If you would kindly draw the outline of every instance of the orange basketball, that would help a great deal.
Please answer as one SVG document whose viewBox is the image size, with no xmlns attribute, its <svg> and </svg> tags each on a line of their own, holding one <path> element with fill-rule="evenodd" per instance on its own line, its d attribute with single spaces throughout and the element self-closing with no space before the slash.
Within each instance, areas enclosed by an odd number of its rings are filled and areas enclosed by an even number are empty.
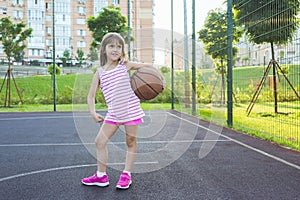
<svg viewBox="0 0 300 200">
<path fill-rule="evenodd" d="M 163 92 L 165 86 L 165 82 L 164 78 L 156 68 L 150 67 L 143 67 L 134 72 L 132 76 L 131 77 L 131 85 L 133 90 L 137 96 L 140 100 L 149 100 L 154 98 L 159 94 Z"/>
</svg>

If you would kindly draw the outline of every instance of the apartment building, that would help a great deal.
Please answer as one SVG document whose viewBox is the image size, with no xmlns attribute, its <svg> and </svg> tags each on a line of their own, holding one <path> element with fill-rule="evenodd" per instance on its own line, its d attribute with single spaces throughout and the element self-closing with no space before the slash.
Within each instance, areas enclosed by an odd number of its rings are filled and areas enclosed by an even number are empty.
<svg viewBox="0 0 300 200">
<path fill-rule="evenodd" d="M 101 9 L 110 5 L 120 6 L 122 15 L 128 17 L 128 5 L 130 5 L 130 26 L 133 31 L 133 36 L 135 39 L 130 45 L 130 54 L 132 59 L 139 60 L 145 62 L 152 62 L 154 53 L 152 49 L 153 41 L 153 0 L 63 0 L 0 0 L 0 17 L 10 17 L 12 21 L 17 23 L 23 21 L 27 24 L 27 28 L 33 28 L 32 36 L 27 41 L 27 47 L 24 53 L 24 61 L 29 62 L 35 60 L 45 64 L 52 62 L 53 55 L 53 38 L 55 39 L 55 55 L 57 59 L 62 56 L 65 50 L 69 50 L 74 61 L 78 49 L 82 49 L 86 55 L 90 53 L 90 45 L 93 39 L 90 32 L 87 27 L 87 19 L 91 16 L 97 16 Z M 5 60 L 5 56 L 3 49 L 0 43 L 0 59 Z M 55 37 L 53 37 L 53 2 L 54 2 L 55 35 Z"/>
<path fill-rule="evenodd" d="M 238 52 L 236 58 L 235 65 L 236 67 L 249 66 L 267 66 L 272 58 L 271 45 L 270 43 L 256 44 L 251 43 L 246 37 L 246 35 L 243 35 L 238 44 L 234 45 L 238 48 Z M 274 52 L 275 60 L 281 64 L 300 64 L 300 45 L 299 41 L 300 35 L 300 29 L 298 29 L 295 34 L 292 40 L 288 44 L 284 45 L 274 45 Z"/>
</svg>

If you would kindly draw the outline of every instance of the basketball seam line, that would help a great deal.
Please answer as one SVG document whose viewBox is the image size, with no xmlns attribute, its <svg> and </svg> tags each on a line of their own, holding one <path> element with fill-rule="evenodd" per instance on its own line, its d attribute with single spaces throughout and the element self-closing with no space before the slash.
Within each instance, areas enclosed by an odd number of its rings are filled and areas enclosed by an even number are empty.
<svg viewBox="0 0 300 200">
<path fill-rule="evenodd" d="M 161 78 L 160 78 L 157 76 L 147 72 L 137 71 L 141 74 L 143 74 L 150 75 L 156 79 L 162 82 Z M 139 75 L 134 74 L 137 76 Z"/>
<path fill-rule="evenodd" d="M 145 96 L 139 91 L 137 85 L 136 80 L 132 79 L 134 82 L 136 88 L 135 91 L 136 92 L 140 93 L 139 94 L 143 99 L 141 100 L 146 100 Z"/>
<path fill-rule="evenodd" d="M 148 82 L 146 82 L 141 78 L 137 75 L 136 75 L 141 81 L 148 85 L 148 87 L 150 87 L 158 96 L 159 93 L 150 85 L 146 83 Z"/>
</svg>

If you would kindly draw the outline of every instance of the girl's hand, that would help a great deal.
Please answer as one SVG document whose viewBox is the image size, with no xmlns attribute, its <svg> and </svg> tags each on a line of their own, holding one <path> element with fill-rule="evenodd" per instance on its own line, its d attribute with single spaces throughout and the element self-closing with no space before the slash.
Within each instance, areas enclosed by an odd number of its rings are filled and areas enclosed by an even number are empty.
<svg viewBox="0 0 300 200">
<path fill-rule="evenodd" d="M 98 123 L 102 122 L 104 119 L 105 118 L 101 115 L 97 113 L 92 113 L 94 114 L 91 114 L 94 121 Z"/>
</svg>

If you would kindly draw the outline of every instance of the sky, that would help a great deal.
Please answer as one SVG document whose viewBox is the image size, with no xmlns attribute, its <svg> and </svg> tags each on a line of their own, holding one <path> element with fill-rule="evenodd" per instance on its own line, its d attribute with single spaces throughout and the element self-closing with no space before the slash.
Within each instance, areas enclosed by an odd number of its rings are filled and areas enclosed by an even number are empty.
<svg viewBox="0 0 300 200">
<path fill-rule="evenodd" d="M 154 26 L 157 28 L 161 28 L 171 30 L 171 0 L 154 0 L 155 5 L 154 8 Z M 196 9 L 195 10 L 195 28 L 197 33 L 203 25 L 207 15 L 210 10 L 220 7 L 226 9 L 226 4 L 223 4 L 224 0 L 195 0 Z M 173 0 L 173 14 L 174 12 L 173 18 L 174 26 L 173 24 L 174 32 L 183 33 L 184 27 L 184 0 Z M 187 4 L 187 11 L 188 29 L 188 33 L 191 34 L 192 32 L 192 0 L 186 0 Z"/>
<path fill-rule="evenodd" d="M 165 47 L 165 41 L 170 41 L 171 31 L 171 0 L 154 0 L 154 26 L 156 34 L 155 35 L 155 58 L 154 63 L 160 65 L 164 65 L 165 63 L 164 51 Z M 206 18 L 209 11 L 216 8 L 220 8 L 226 9 L 228 5 L 223 4 L 224 0 L 195 0 L 195 28 L 196 34 L 202 28 Z M 173 0 L 173 24 L 174 38 L 182 39 L 184 35 L 184 0 Z M 192 35 L 192 0 L 186 0 L 187 4 L 187 11 L 188 35 Z"/>
</svg>

